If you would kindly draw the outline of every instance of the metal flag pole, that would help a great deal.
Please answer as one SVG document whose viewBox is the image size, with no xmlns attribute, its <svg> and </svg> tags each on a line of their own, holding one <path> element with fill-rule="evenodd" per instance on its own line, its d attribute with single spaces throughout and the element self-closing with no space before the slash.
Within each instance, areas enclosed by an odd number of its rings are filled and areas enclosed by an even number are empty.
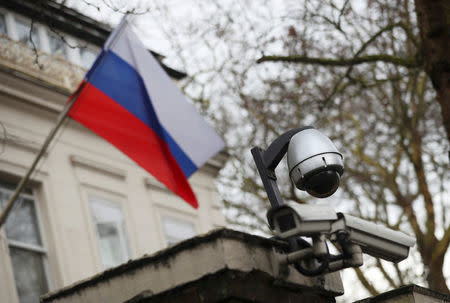
<svg viewBox="0 0 450 303">
<path fill-rule="evenodd" d="M 77 90 L 71 97 L 70 101 L 60 113 L 58 117 L 55 125 L 47 137 L 40 150 L 27 172 L 22 178 L 16 188 L 15 191 L 0 214 L 0 228 L 2 227 L 14 205 L 14 204 L 23 188 L 24 188 L 39 161 L 45 153 L 49 145 L 59 129 L 65 120 L 68 114 L 86 83 L 84 80 Z"/>
</svg>

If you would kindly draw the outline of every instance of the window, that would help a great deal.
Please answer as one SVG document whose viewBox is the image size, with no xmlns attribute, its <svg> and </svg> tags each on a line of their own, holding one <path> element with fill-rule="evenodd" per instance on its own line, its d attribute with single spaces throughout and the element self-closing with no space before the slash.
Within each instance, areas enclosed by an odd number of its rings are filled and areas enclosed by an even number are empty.
<svg viewBox="0 0 450 303">
<path fill-rule="evenodd" d="M 119 203 L 109 201 L 95 197 L 90 197 L 89 200 L 92 212 L 93 220 L 95 224 L 96 231 L 101 260 L 105 269 L 116 266 L 128 260 L 129 256 L 123 216 Z"/>
<path fill-rule="evenodd" d="M 30 39 L 30 31 L 31 31 L 31 38 L 36 48 L 39 48 L 40 44 L 39 43 L 38 33 L 36 24 L 33 24 L 33 27 L 32 32 L 31 29 L 31 21 L 25 21 L 21 19 L 17 18 L 16 19 L 16 23 L 17 37 L 18 41 L 25 43 L 30 46 L 32 46 L 32 43 Z"/>
<path fill-rule="evenodd" d="M 10 256 L 18 295 L 20 303 L 39 302 L 39 296 L 45 293 L 49 290 L 45 264 L 46 253 L 39 227 L 39 220 L 36 202 L 30 191 L 20 195 L 20 196 L 4 225 L 8 241 Z M 12 187 L 5 184 L 0 184 L 0 204 L 3 209 L 12 193 Z"/>
<path fill-rule="evenodd" d="M 50 53 L 56 56 L 59 56 L 63 58 L 67 58 L 67 54 L 65 42 L 63 40 L 59 35 L 53 32 L 48 31 L 48 37 L 49 41 Z"/>
<path fill-rule="evenodd" d="M 196 235 L 196 231 L 195 227 L 193 223 L 189 221 L 176 218 L 169 216 L 163 216 L 162 221 L 164 233 L 167 245 L 171 245 L 183 240 L 190 238 Z"/>
<path fill-rule="evenodd" d="M 33 42 L 36 48 L 49 53 L 55 56 L 63 58 L 83 67 L 89 69 L 92 65 L 97 57 L 99 52 L 95 46 L 83 46 L 79 48 L 70 49 L 71 45 L 85 45 L 86 43 L 82 41 L 77 42 L 75 38 L 68 37 L 61 32 L 55 32 L 53 28 L 49 28 L 40 24 L 34 23 L 31 31 L 32 20 L 21 15 L 11 14 L 6 15 L 0 11 L 0 35 L 11 35 L 11 38 L 23 43 L 30 47 L 33 47 Z M 7 16 L 12 16 L 12 22 L 7 24 Z M 31 41 L 30 38 L 30 31 L 31 33 Z M 11 28 L 8 27 L 10 24 Z"/>
<path fill-rule="evenodd" d="M 97 52 L 89 48 L 80 48 L 80 54 L 81 66 L 82 66 L 87 69 L 89 69 L 94 62 L 97 56 Z"/>
<path fill-rule="evenodd" d="M 5 17 L 4 15 L 0 13 L 0 34 L 5 34 L 5 35 L 7 34 L 6 23 Z"/>
</svg>

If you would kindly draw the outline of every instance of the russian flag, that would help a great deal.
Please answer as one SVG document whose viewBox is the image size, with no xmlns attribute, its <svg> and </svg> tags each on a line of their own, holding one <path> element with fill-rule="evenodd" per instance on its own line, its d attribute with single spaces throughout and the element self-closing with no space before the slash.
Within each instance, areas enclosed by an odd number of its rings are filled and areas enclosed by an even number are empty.
<svg viewBox="0 0 450 303">
<path fill-rule="evenodd" d="M 82 124 L 114 145 L 171 190 L 195 208 L 199 207 L 198 202 L 187 180 L 196 170 L 224 147 L 224 142 L 214 130 L 201 116 L 165 72 L 157 61 L 140 41 L 124 17 L 121 23 L 112 33 L 99 56 L 87 74 L 82 84 L 77 98 L 69 113 L 70 117 Z"/>
</svg>

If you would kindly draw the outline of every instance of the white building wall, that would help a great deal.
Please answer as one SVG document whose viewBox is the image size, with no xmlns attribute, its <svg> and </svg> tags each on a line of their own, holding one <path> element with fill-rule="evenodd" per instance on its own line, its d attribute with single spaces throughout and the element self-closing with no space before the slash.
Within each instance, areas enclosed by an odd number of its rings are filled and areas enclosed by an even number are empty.
<svg viewBox="0 0 450 303">
<path fill-rule="evenodd" d="M 152 253 L 166 246 L 161 218 L 166 215 L 193 223 L 198 234 L 226 224 L 219 208 L 220 199 L 213 180 L 224 162 L 224 156 L 220 154 L 215 161 L 211 161 L 192 176 L 189 180 L 199 201 L 199 209 L 194 209 L 167 189 L 113 146 L 76 122 L 68 119 L 31 179 L 30 185 L 36 198 L 47 255 L 46 260 L 50 289 L 56 289 L 92 275 L 103 270 L 99 252 L 97 237 L 88 198 L 94 196 L 116 202 L 121 207 L 124 218 L 130 259 Z M 3 127 L 0 127 L 0 181 L 17 182 L 31 163 L 45 138 L 54 124 L 58 113 L 68 99 L 68 91 L 6 68 L 9 63 L 0 59 L 0 121 Z M 5 231 L 0 229 L 0 302 L 17 302 L 17 298 Z"/>
</svg>

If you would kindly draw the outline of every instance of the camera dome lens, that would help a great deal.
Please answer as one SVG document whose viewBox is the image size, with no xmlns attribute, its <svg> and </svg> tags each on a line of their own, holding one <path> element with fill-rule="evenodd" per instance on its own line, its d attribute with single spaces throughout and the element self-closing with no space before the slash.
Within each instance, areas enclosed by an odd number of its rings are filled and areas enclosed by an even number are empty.
<svg viewBox="0 0 450 303">
<path fill-rule="evenodd" d="M 305 190 L 312 196 L 320 198 L 324 198 L 332 195 L 337 189 L 339 187 L 340 177 L 338 172 L 334 170 L 326 170 L 313 175 L 305 181 Z"/>
</svg>

